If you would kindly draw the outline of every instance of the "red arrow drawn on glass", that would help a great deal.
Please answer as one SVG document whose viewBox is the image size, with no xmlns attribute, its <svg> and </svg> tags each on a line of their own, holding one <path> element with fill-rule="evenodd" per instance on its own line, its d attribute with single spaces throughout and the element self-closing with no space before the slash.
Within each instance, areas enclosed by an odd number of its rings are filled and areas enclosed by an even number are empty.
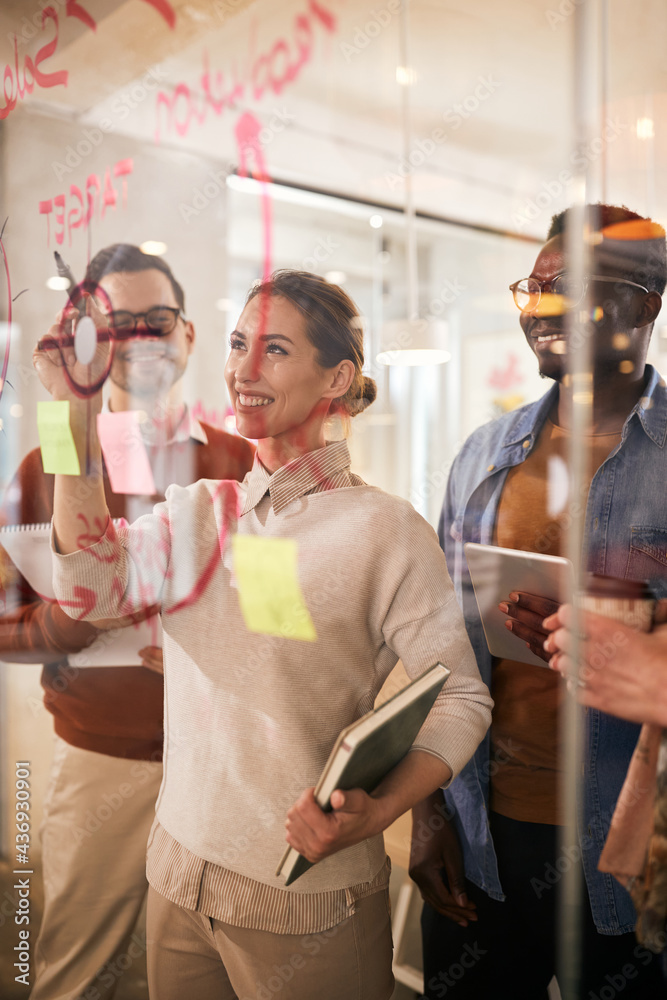
<svg viewBox="0 0 667 1000">
<path fill-rule="evenodd" d="M 241 498 L 237 488 L 237 483 L 233 481 L 220 481 L 218 488 L 211 498 L 214 504 L 217 500 L 222 507 L 221 526 L 218 532 L 218 548 L 213 550 L 210 558 L 199 579 L 190 593 L 176 604 L 166 609 L 168 614 L 172 614 L 189 606 L 199 599 L 204 592 L 223 557 L 227 537 L 234 528 L 241 513 Z"/>
<path fill-rule="evenodd" d="M 267 280 L 271 275 L 272 221 L 271 200 L 268 187 L 269 177 L 262 149 L 262 145 L 259 137 L 262 127 L 256 117 L 249 112 L 244 112 L 239 119 L 235 127 L 235 133 L 239 156 L 239 164 L 238 173 L 240 177 L 248 177 L 248 164 L 250 160 L 254 159 L 254 166 L 251 171 L 253 178 L 262 184 L 262 205 L 264 236 L 264 256 L 263 281 Z"/>
</svg>

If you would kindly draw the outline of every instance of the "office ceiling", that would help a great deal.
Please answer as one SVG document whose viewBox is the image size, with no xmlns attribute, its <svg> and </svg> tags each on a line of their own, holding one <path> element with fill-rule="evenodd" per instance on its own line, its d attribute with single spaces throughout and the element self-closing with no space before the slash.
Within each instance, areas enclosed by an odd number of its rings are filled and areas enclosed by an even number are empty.
<svg viewBox="0 0 667 1000">
<path fill-rule="evenodd" d="M 79 7 L 97 23 L 95 32 L 79 18 L 65 15 L 65 0 L 52 0 L 59 13 L 59 45 L 46 66 L 68 69 L 68 87 L 37 88 L 23 103 L 26 109 L 93 123 L 112 109 L 115 98 L 155 66 L 163 103 L 154 95 L 116 127 L 119 132 L 160 142 L 166 148 L 238 160 L 238 142 L 234 132 L 240 115 L 250 111 L 266 129 L 279 117 L 272 142 L 264 144 L 266 171 L 305 184 L 399 205 L 404 197 L 402 98 L 407 89 L 410 108 L 410 151 L 427 148 L 423 163 L 414 165 L 413 182 L 418 205 L 487 216 L 495 199 L 504 199 L 503 219 L 515 213 L 572 166 L 574 15 L 561 13 L 575 6 L 550 0 L 412 0 L 409 7 L 408 59 L 414 76 L 408 89 L 397 84 L 396 71 L 406 56 L 401 47 L 401 13 L 396 0 L 183 0 L 80 0 Z M 667 37 L 667 13 L 661 0 L 633 6 L 610 0 L 607 61 L 608 102 L 591 134 L 609 133 L 600 149 L 589 152 L 594 174 L 607 177 L 601 192 L 638 194 L 640 210 L 661 211 L 664 197 L 655 179 L 667 163 L 667 71 L 664 54 Z M 7 63 L 11 62 L 11 32 L 23 30 L 36 11 L 19 0 L 5 0 L 0 11 L 0 36 Z M 18 49 L 34 58 L 45 38 L 44 31 Z M 204 73 L 209 68 L 209 92 L 226 106 L 215 111 L 206 96 Z M 276 78 L 263 77 L 262 57 L 272 57 Z M 637 135 L 641 119 L 652 121 L 653 137 Z M 175 30 L 158 8 L 173 9 Z M 266 82 L 259 94 L 253 72 Z"/>
</svg>

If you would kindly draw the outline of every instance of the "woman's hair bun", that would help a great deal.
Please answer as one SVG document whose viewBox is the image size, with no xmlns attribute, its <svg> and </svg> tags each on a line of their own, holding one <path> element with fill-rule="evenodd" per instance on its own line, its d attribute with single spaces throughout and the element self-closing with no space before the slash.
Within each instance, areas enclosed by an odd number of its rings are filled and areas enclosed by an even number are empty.
<svg viewBox="0 0 667 1000">
<path fill-rule="evenodd" d="M 362 398 L 366 401 L 366 405 L 369 405 L 374 402 L 377 396 L 377 386 L 375 380 L 367 376 L 364 376 L 363 381 L 363 389 Z"/>
<path fill-rule="evenodd" d="M 353 417 L 364 411 L 376 399 L 377 393 L 377 389 L 375 381 L 368 376 L 360 375 L 353 383 L 343 399 L 345 409 L 349 416 Z"/>
</svg>

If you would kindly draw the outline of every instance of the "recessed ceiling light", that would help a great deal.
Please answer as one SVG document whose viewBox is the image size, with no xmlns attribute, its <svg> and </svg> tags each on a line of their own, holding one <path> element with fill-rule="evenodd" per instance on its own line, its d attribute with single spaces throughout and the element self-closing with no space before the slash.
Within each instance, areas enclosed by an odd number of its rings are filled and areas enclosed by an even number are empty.
<svg viewBox="0 0 667 1000">
<path fill-rule="evenodd" d="M 396 82 L 403 86 L 412 86 L 417 82 L 418 74 L 414 68 L 407 66 L 397 66 L 396 71 Z"/>
<path fill-rule="evenodd" d="M 144 254 L 159 256 L 165 254 L 168 248 L 167 244 L 161 241 L 147 240 L 140 245 L 140 249 Z"/>
<path fill-rule="evenodd" d="M 375 229 L 381 228 L 383 224 L 383 220 L 382 216 L 378 214 L 375 214 L 370 217 L 369 222 L 370 226 Z"/>
<path fill-rule="evenodd" d="M 636 133 L 638 138 L 646 140 L 647 139 L 654 138 L 655 133 L 654 130 L 654 121 L 650 118 L 644 117 L 637 120 L 636 125 Z"/>
<path fill-rule="evenodd" d="M 324 277 L 326 282 L 333 284 L 337 284 L 339 285 L 345 282 L 347 278 L 347 276 L 345 272 L 338 270 L 332 270 L 325 273 Z"/>
<path fill-rule="evenodd" d="M 67 291 L 70 287 L 70 281 L 67 277 L 61 276 L 51 276 L 46 280 L 46 285 L 50 290 L 59 291 Z"/>
</svg>

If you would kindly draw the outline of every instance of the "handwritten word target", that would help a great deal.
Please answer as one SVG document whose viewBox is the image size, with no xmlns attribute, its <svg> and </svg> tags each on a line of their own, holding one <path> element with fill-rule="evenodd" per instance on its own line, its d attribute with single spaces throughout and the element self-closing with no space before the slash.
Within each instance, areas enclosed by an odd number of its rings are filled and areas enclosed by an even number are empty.
<svg viewBox="0 0 667 1000">
<path fill-rule="evenodd" d="M 127 178 L 134 170 L 133 160 L 129 158 L 118 161 L 113 167 L 107 167 L 102 178 L 97 174 L 90 174 L 86 180 L 85 192 L 77 185 L 71 183 L 69 191 L 39 202 L 39 213 L 46 216 L 47 247 L 50 245 L 51 232 L 50 219 L 52 213 L 55 223 L 54 232 L 55 242 L 59 245 L 63 245 L 66 232 L 69 246 L 72 242 L 72 231 L 80 228 L 85 231 L 95 216 L 103 220 L 107 209 L 116 209 L 119 193 L 112 180 L 112 172 L 114 178 L 120 178 L 122 207 L 127 208 Z"/>
</svg>

